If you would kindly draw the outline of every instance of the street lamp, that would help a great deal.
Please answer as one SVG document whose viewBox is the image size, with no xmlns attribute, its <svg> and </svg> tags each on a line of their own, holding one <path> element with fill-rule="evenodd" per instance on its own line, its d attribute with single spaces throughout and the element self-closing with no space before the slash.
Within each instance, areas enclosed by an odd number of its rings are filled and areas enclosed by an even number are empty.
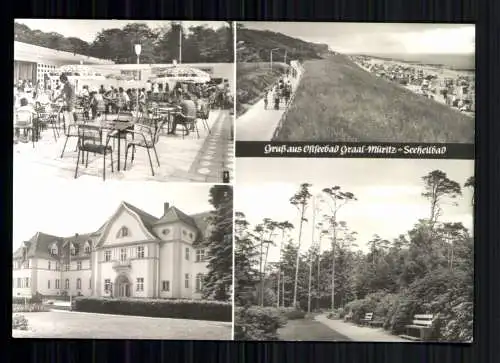
<svg viewBox="0 0 500 363">
<path fill-rule="evenodd" d="M 275 49 L 271 49 L 270 52 L 270 65 L 272 71 L 273 65 L 273 51 L 279 50 L 281 48 L 273 48 Z"/>
<path fill-rule="evenodd" d="M 141 44 L 138 43 L 134 45 L 134 47 L 135 53 L 137 57 L 137 65 L 139 65 L 140 61 L 140 56 L 142 48 Z M 137 111 L 136 109 L 137 115 L 138 118 L 139 114 L 139 88 L 137 85 L 136 98 L 136 105 Z M 139 67 L 137 67 L 138 77 L 137 77 L 139 81 L 139 76 L 140 72 Z"/>
</svg>

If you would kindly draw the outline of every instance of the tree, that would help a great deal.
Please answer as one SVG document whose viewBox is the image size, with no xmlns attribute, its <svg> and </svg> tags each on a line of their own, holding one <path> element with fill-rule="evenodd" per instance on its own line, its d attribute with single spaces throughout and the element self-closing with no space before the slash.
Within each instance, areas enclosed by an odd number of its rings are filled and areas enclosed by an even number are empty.
<svg viewBox="0 0 500 363">
<path fill-rule="evenodd" d="M 257 263 L 258 253 L 248 231 L 249 224 L 242 212 L 235 212 L 235 239 L 234 264 L 235 272 L 234 276 L 235 304 L 241 306 L 250 305 L 253 301 L 253 292 L 257 278 L 257 271 L 255 267 Z"/>
<path fill-rule="evenodd" d="M 331 309 L 333 310 L 335 307 L 335 250 L 337 239 L 337 216 L 338 212 L 343 206 L 352 201 L 356 201 L 357 200 L 353 193 L 347 192 L 342 191 L 340 186 L 335 186 L 323 189 L 323 193 L 328 197 L 332 204 L 327 204 L 330 208 L 332 215 L 330 220 L 330 224 L 332 228 L 333 232 L 332 247 L 332 256 L 331 289 Z"/>
<path fill-rule="evenodd" d="M 261 295 L 260 293 L 261 301 L 261 305 L 264 306 L 265 281 L 266 269 L 268 254 L 270 245 L 275 245 L 272 239 L 274 235 L 274 232 L 277 227 L 277 222 L 274 221 L 266 217 L 263 221 L 264 234 L 267 232 L 267 238 L 261 241 L 261 245 L 266 244 L 266 250 L 262 270 L 262 275 L 263 277 L 261 283 Z"/>
<path fill-rule="evenodd" d="M 476 177 L 472 176 L 468 178 L 464 184 L 464 188 L 470 188 L 472 191 L 471 205 L 474 205 L 475 191 L 475 178 Z"/>
<path fill-rule="evenodd" d="M 210 197 L 209 202 L 214 208 L 213 214 L 211 220 L 213 228 L 207 243 L 209 257 L 208 268 L 208 272 L 204 280 L 204 290 L 203 292 L 205 297 L 212 297 L 217 300 L 229 300 L 231 294 L 232 280 L 233 252 L 233 243 L 232 239 L 233 227 L 233 190 L 231 186 L 225 185 L 215 185 L 209 190 Z"/>
<path fill-rule="evenodd" d="M 421 195 L 430 201 L 430 211 L 429 224 L 432 233 L 435 225 L 442 213 L 441 205 L 444 198 L 456 199 L 457 197 L 462 195 L 460 184 L 448 178 L 446 174 L 440 170 L 434 170 L 422 178 L 425 184 L 425 190 Z"/>
<path fill-rule="evenodd" d="M 290 199 L 290 203 L 295 206 L 298 210 L 300 214 L 300 218 L 299 231 L 297 253 L 295 271 L 294 291 L 293 300 L 293 306 L 296 307 L 297 301 L 297 285 L 298 281 L 299 261 L 300 247 L 302 234 L 303 222 L 307 222 L 307 219 L 305 217 L 305 213 L 308 202 L 312 195 L 309 191 L 311 184 L 306 183 L 302 183 L 298 192 L 295 193 Z"/>
<path fill-rule="evenodd" d="M 281 232 L 281 238 L 279 252 L 279 260 L 277 278 L 277 307 L 281 306 L 280 305 L 280 291 L 281 273 L 282 275 L 281 266 L 281 258 L 283 249 L 283 245 L 285 237 L 286 232 L 294 228 L 293 224 L 287 221 L 282 221 L 277 224 L 277 228 L 282 231 Z"/>
</svg>

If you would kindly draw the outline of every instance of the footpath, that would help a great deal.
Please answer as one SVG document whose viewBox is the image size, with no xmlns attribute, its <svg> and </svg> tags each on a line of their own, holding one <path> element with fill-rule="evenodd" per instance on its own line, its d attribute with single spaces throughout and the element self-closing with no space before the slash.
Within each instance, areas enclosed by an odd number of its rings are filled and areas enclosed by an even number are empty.
<svg viewBox="0 0 500 363">
<path fill-rule="evenodd" d="M 273 102 L 272 97 L 269 97 L 268 108 L 264 109 L 264 98 L 261 99 L 251 107 L 242 115 L 236 119 L 236 141 L 271 141 L 274 133 L 283 115 L 286 111 L 288 106 L 275 110 L 273 107 Z M 292 86 L 292 94 L 294 94 L 302 75 L 300 67 L 294 64 L 294 67 L 297 72 L 297 77 L 288 77 Z"/>
<path fill-rule="evenodd" d="M 326 315 L 320 315 L 315 317 L 315 320 L 325 325 L 331 329 L 353 341 L 374 342 L 409 342 L 409 341 L 387 332 L 380 328 L 362 327 L 340 320 L 332 320 L 327 318 Z"/>
</svg>

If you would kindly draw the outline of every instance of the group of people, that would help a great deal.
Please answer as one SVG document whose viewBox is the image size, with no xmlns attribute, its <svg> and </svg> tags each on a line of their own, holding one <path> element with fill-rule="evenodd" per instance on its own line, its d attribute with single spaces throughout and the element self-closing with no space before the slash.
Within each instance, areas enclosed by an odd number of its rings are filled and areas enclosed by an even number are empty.
<svg viewBox="0 0 500 363">
<path fill-rule="evenodd" d="M 98 90 L 84 85 L 78 95 L 66 75 L 62 74 L 57 82 L 54 91 L 50 87 L 34 88 L 27 82 L 14 88 L 14 116 L 16 135 L 16 139 L 27 143 L 26 126 L 34 124 L 39 111 L 57 105 L 58 112 L 62 112 L 67 125 L 75 122 L 80 116 L 89 120 L 93 120 L 103 114 L 115 114 L 121 111 L 138 111 L 138 115 L 147 114 L 161 102 L 180 109 L 174 117 L 170 134 L 175 134 L 177 125 L 185 122 L 187 118 L 191 120 L 199 116 L 207 119 L 210 108 L 226 106 L 228 94 L 226 89 L 221 89 L 209 84 L 176 84 L 172 90 L 153 86 L 151 90 L 143 89 L 125 89 L 121 87 L 116 88 L 112 86 L 107 88 L 102 84 Z M 192 125 L 185 130 L 186 134 L 193 129 Z M 24 130 L 23 135 L 19 135 L 19 129 Z"/>
<path fill-rule="evenodd" d="M 33 126 L 37 121 L 37 116 L 40 111 L 45 110 L 55 104 L 60 105 L 60 111 L 63 112 L 65 120 L 70 123 L 74 121 L 73 106 L 75 97 L 74 88 L 70 83 L 66 75 L 62 74 L 53 91 L 50 87 L 40 86 L 40 81 L 35 88 L 30 81 L 21 83 L 14 87 L 14 119 L 15 139 L 24 142 L 28 142 L 27 135 L 28 126 Z M 23 129 L 23 135 L 20 135 L 19 129 Z M 39 138 L 40 134 L 35 136 Z"/>
<path fill-rule="evenodd" d="M 292 88 L 291 81 L 287 78 L 280 78 L 275 84 L 266 90 L 264 97 L 264 108 L 268 110 L 269 102 L 269 98 L 271 98 L 273 103 L 273 107 L 276 111 L 280 109 L 280 105 L 283 100 L 286 107 L 290 99 L 292 92 Z"/>
</svg>

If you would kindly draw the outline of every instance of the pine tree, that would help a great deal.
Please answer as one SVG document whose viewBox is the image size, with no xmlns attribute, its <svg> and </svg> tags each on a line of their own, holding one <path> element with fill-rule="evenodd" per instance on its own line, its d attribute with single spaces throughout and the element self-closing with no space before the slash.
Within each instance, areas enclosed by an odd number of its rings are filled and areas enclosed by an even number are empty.
<svg viewBox="0 0 500 363">
<path fill-rule="evenodd" d="M 208 266 L 209 271 L 205 277 L 203 291 L 205 298 L 212 298 L 223 301 L 229 300 L 231 296 L 233 255 L 233 243 L 232 239 L 233 223 L 233 191 L 231 186 L 223 185 L 215 185 L 210 190 L 210 202 L 214 208 L 211 220 L 213 229 L 207 243 L 209 259 Z"/>
</svg>

